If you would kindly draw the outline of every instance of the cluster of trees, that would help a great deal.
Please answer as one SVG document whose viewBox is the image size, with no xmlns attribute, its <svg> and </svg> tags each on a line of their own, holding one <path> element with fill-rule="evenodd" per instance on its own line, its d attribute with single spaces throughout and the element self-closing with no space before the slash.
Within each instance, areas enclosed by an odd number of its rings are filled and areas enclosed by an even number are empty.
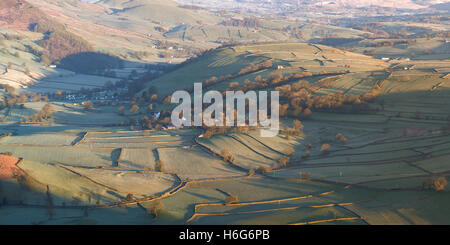
<svg viewBox="0 0 450 245">
<path fill-rule="evenodd" d="M 281 71 L 275 71 L 270 73 L 268 78 L 263 78 L 259 75 L 255 78 L 253 82 L 249 80 L 244 81 L 244 85 L 238 86 L 233 87 L 234 90 L 241 90 L 245 92 L 251 90 L 256 90 L 265 89 L 271 87 L 276 87 L 281 90 L 285 90 L 282 88 L 289 88 L 287 87 L 279 87 L 283 84 L 287 84 L 300 79 L 314 76 L 327 75 L 333 74 L 338 75 L 349 72 L 348 71 L 338 72 L 331 72 L 323 71 L 314 73 L 306 71 L 301 71 L 296 73 L 284 75 Z"/>
<path fill-rule="evenodd" d="M 425 189 L 429 189 L 437 191 L 444 191 L 448 183 L 445 177 L 440 177 L 430 176 L 423 184 L 423 188 Z"/>
<path fill-rule="evenodd" d="M 167 126 L 169 125 L 171 121 L 170 116 L 170 111 L 163 111 L 160 118 L 153 118 L 151 119 L 147 116 L 141 117 L 143 118 L 138 119 L 137 123 L 142 129 L 146 129 L 151 130 L 151 129 L 160 130 L 164 127 L 162 126 Z"/>
<path fill-rule="evenodd" d="M 41 122 L 50 118 L 54 111 L 53 105 L 49 103 L 47 103 L 40 111 L 24 118 L 24 122 Z"/>
<path fill-rule="evenodd" d="M 229 19 L 222 22 L 222 25 L 229 26 L 244 27 L 249 28 L 253 28 L 262 27 L 261 22 L 258 18 L 252 17 L 246 17 L 242 19 Z"/>
<path fill-rule="evenodd" d="M 358 111 L 363 109 L 362 105 L 373 100 L 381 93 L 381 89 L 380 85 L 376 84 L 372 87 L 372 89 L 364 94 L 357 95 L 353 94 L 343 94 L 341 91 L 327 95 L 319 96 L 314 95 L 314 92 L 318 87 L 310 87 L 309 83 L 304 81 L 300 81 L 291 85 L 284 85 L 275 89 L 280 92 L 280 100 L 287 102 L 285 103 L 280 102 L 280 116 L 305 117 L 310 116 L 313 110 L 333 111 L 337 110 L 345 105 L 350 105 L 352 111 Z M 320 85 L 314 85 L 319 87 Z"/>
<path fill-rule="evenodd" d="M 5 100 L 0 102 L 0 108 L 3 108 L 7 107 L 11 108 L 15 105 L 33 101 L 34 102 L 44 101 L 48 101 L 48 96 L 44 96 L 42 97 L 41 93 L 34 93 L 30 92 L 26 94 L 24 93 L 17 94 L 12 94 L 10 93 L 8 97 L 5 98 Z"/>
<path fill-rule="evenodd" d="M 204 126 L 205 131 L 202 137 L 208 139 L 215 135 L 219 135 L 228 133 L 237 132 L 241 132 L 245 133 L 249 131 L 251 128 L 247 126 L 237 127 L 216 126 L 214 126 L 210 127 Z"/>
<path fill-rule="evenodd" d="M 229 162 L 234 163 L 235 159 L 234 155 L 232 153 L 229 149 L 223 149 L 220 154 L 221 156 L 225 162 Z"/>
<path fill-rule="evenodd" d="M 303 134 L 303 130 L 304 126 L 303 125 L 299 120 L 295 119 L 293 122 L 293 124 L 292 128 L 285 126 L 281 131 L 280 129 L 280 134 L 284 135 L 288 140 L 291 136 L 302 136 Z M 288 155 L 290 155 L 289 153 Z"/>
<path fill-rule="evenodd" d="M 267 69 L 272 68 L 273 64 L 272 60 L 267 60 L 259 64 L 250 63 L 248 66 L 242 69 L 238 72 L 238 75 L 242 76 L 243 75 L 258 71 L 263 69 Z"/>
<path fill-rule="evenodd" d="M 232 79 L 241 76 L 254 72 L 264 69 L 268 69 L 273 67 L 273 63 L 272 60 L 267 60 L 259 64 L 250 63 L 248 66 L 240 70 L 237 74 L 233 75 L 231 74 L 223 75 L 219 77 L 213 76 L 207 79 L 202 82 L 204 88 L 208 88 L 208 87 L 213 85 L 219 83 L 231 80 Z M 188 86 L 183 89 L 189 92 L 193 92 L 193 90 L 192 86 Z M 236 85 L 235 87 L 237 87 L 236 82 L 232 82 L 232 84 Z"/>
<path fill-rule="evenodd" d="M 165 209 L 165 207 L 163 203 L 159 200 L 155 200 L 154 202 L 153 200 L 147 208 L 147 213 L 155 218 L 157 218 Z"/>
<path fill-rule="evenodd" d="M 237 196 L 233 195 L 230 195 L 226 197 L 225 200 L 225 204 L 227 205 L 239 202 L 239 200 Z"/>
<path fill-rule="evenodd" d="M 263 174 L 271 171 L 275 169 L 283 168 L 287 166 L 291 161 L 291 157 L 290 157 L 295 151 L 293 147 L 289 146 L 289 147 L 285 149 L 284 153 L 285 155 L 283 156 L 276 162 L 270 167 L 271 166 L 263 165 L 259 166 L 256 170 L 253 169 L 249 171 L 249 175 L 253 175 L 256 172 Z"/>
<path fill-rule="evenodd" d="M 395 45 L 402 44 L 406 44 L 408 45 L 416 43 L 418 41 L 415 39 L 408 39 L 406 40 L 385 40 L 376 42 L 372 45 L 375 47 L 387 47 L 385 46 L 391 47 Z"/>
<path fill-rule="evenodd" d="M 355 26 L 354 29 L 363 30 L 361 31 L 372 33 L 363 35 L 367 38 L 405 38 L 408 36 L 406 28 L 402 28 L 398 31 L 399 30 L 389 29 L 387 28 L 383 30 L 383 25 L 379 23 L 370 23 L 363 26 Z"/>
<path fill-rule="evenodd" d="M 71 54 L 94 51 L 93 50 L 92 46 L 86 41 L 82 38 L 66 30 L 65 26 L 55 21 L 45 18 L 38 21 L 30 26 L 31 31 L 37 32 L 45 34 L 45 38 L 39 43 L 46 51 L 46 53 L 51 61 L 57 61 Z"/>
<path fill-rule="evenodd" d="M 345 137 L 342 133 L 338 133 L 337 135 L 336 133 L 336 139 L 340 141 L 342 143 L 344 143 L 348 141 L 347 137 Z"/>
<path fill-rule="evenodd" d="M 331 145 L 326 143 L 325 143 L 321 146 L 320 150 L 322 153 L 323 154 L 328 154 L 328 150 L 330 149 Z"/>
<path fill-rule="evenodd" d="M 116 68 L 121 66 L 122 62 L 119 58 L 106 54 L 94 52 L 94 49 L 89 42 L 77 35 L 68 31 L 64 25 L 53 20 L 42 14 L 39 18 L 35 18 L 28 28 L 32 31 L 44 34 L 44 39 L 39 42 L 39 45 L 44 49 L 42 50 L 35 47 L 28 47 L 32 53 L 40 58 L 40 62 L 46 65 L 53 63 L 57 64 L 62 67 L 76 72 L 83 73 L 93 74 L 105 69 L 112 68 Z"/>
</svg>

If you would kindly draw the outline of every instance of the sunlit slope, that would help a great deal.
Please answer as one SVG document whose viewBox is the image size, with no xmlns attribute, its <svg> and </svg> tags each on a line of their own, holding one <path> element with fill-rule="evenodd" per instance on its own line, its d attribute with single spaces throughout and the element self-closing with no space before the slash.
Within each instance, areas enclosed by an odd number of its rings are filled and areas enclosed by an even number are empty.
<svg viewBox="0 0 450 245">
<path fill-rule="evenodd" d="M 185 88 L 192 88 L 194 82 L 201 82 L 214 76 L 218 78 L 227 76 L 231 79 L 224 79 L 223 83 L 227 86 L 229 82 L 237 81 L 241 82 L 248 78 L 252 79 L 256 76 L 268 77 L 271 72 L 279 70 L 284 74 L 293 73 L 301 71 L 322 72 L 340 72 L 348 70 L 352 72 L 375 71 L 381 70 L 389 65 L 385 62 L 371 57 L 321 45 L 312 45 L 305 43 L 268 43 L 264 44 L 245 45 L 229 47 L 225 47 L 212 51 L 197 59 L 184 65 L 178 69 L 148 83 L 144 90 L 151 86 L 155 86 L 158 90 L 159 94 L 164 96 L 172 93 L 173 91 Z M 248 66 L 252 63 L 256 65 L 267 60 L 272 60 L 273 64 L 272 68 L 264 69 L 248 74 L 243 75 L 239 75 L 240 71 Z"/>
<path fill-rule="evenodd" d="M 100 2 L 101 3 L 112 7 L 113 14 L 134 17 L 138 17 L 160 22 L 166 24 L 173 25 L 185 23 L 188 24 L 195 24 L 199 21 L 211 24 L 218 22 L 219 19 L 206 11 L 198 10 L 192 10 L 179 7 L 177 3 L 167 0 L 163 1 L 159 0 L 143 0 L 121 1 L 113 1 L 105 0 Z"/>
</svg>

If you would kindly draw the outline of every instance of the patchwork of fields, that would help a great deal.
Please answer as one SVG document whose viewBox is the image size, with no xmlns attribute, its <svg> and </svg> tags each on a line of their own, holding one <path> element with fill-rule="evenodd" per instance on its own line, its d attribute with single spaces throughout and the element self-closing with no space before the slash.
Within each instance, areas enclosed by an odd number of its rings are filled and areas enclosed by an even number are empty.
<svg viewBox="0 0 450 245">
<path fill-rule="evenodd" d="M 256 44 L 221 48 L 152 81 L 161 97 L 210 78 L 230 74 L 232 78 L 211 85 L 211 89 L 226 90 L 231 81 L 243 85 L 259 76 L 266 78 L 275 71 L 287 75 L 300 71 L 324 73 L 284 82 L 290 86 L 302 79 L 315 87 L 314 96 L 324 96 L 337 93 L 356 96 L 370 92 L 375 85 L 380 87 L 380 94 L 376 99 L 363 103 L 364 110 L 314 110 L 310 116 L 302 119 L 302 134 L 288 137 L 284 134 L 270 138 L 261 137 L 259 129 L 237 132 L 229 132 L 206 137 L 204 129 L 195 128 L 156 130 L 144 130 L 126 121 L 149 115 L 142 110 L 133 116 L 118 113 L 118 105 L 99 106 L 89 110 L 78 104 L 51 101 L 54 111 L 50 119 L 32 123 L 27 118 L 42 110 L 46 103 L 30 102 L 4 109 L 0 112 L 4 119 L 0 124 L 0 153 L 18 158 L 16 174 L 6 173 L 0 183 L 0 224 L 290 224 L 294 225 L 315 224 L 448 224 L 446 206 L 449 201 L 449 187 L 445 185 L 437 191 L 433 185 L 438 178 L 447 178 L 450 173 L 449 93 L 448 64 L 431 61 L 386 62 L 370 57 L 320 45 L 283 43 L 279 44 Z M 273 66 L 244 74 L 241 70 L 252 64 L 260 64 L 271 59 Z M 282 117 L 282 128 L 294 125 L 294 117 Z M 72 78 L 67 86 L 84 86 L 83 77 L 76 84 Z M 99 79 L 91 86 L 101 86 L 106 80 Z M 404 65 L 415 69 L 398 69 Z M 138 102 L 140 107 L 145 108 L 149 105 Z M 328 86 L 319 86 L 328 79 Z M 349 71 L 334 74 L 344 69 Z M 55 89 L 61 86 L 54 82 Z"/>
</svg>

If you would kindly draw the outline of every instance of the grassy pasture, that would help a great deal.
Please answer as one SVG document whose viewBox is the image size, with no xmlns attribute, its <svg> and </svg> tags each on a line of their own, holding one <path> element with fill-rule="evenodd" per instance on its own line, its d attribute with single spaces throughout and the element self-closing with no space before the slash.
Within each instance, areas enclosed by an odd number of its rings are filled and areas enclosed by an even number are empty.
<svg viewBox="0 0 450 245">
<path fill-rule="evenodd" d="M 437 136 L 433 137 L 428 136 L 416 137 L 405 137 L 401 139 L 391 141 L 387 140 L 380 142 L 367 145 L 366 146 L 353 149 L 343 150 L 336 152 L 331 153 L 330 155 L 342 155 L 365 154 L 371 154 L 379 152 L 386 152 L 397 151 L 409 149 L 428 148 L 433 147 L 437 147 L 442 144 L 446 144 L 450 141 L 450 137 L 447 135 L 442 136 Z"/>
<path fill-rule="evenodd" d="M 252 169 L 257 168 L 260 166 L 271 166 L 277 161 L 267 157 L 263 153 L 259 152 L 255 152 L 255 150 L 246 146 L 232 138 L 225 135 L 217 135 L 219 136 L 214 136 L 210 139 L 206 139 L 200 138 L 198 142 L 207 147 L 217 154 L 220 154 L 222 150 L 228 149 L 232 154 L 235 158 L 235 164 L 243 168 L 248 169 Z"/>
<path fill-rule="evenodd" d="M 414 189 L 419 190 L 423 187 L 423 183 L 427 181 L 427 177 L 409 177 L 411 178 L 394 179 L 382 180 L 378 180 L 366 183 L 361 184 L 362 186 L 366 186 L 370 188 L 391 189 Z"/>
<path fill-rule="evenodd" d="M 182 190 L 177 193 L 177 194 L 161 200 L 165 207 L 165 210 L 160 216 L 153 224 L 158 225 L 164 225 L 168 224 L 177 225 L 183 224 L 187 219 L 193 215 L 193 209 L 194 204 L 199 203 L 215 203 L 223 200 L 226 196 L 219 191 L 212 189 L 197 188 L 191 187 L 187 188 Z M 150 207 L 151 202 L 147 202 L 142 204 L 146 208 Z"/>
<path fill-rule="evenodd" d="M 116 113 L 103 113 L 87 112 L 89 113 L 79 112 L 58 111 L 54 113 L 54 122 L 61 124 L 83 125 L 87 126 L 94 125 L 102 125 L 117 124 L 126 119 L 120 116 Z"/>
<path fill-rule="evenodd" d="M 270 178 L 252 177 L 250 178 L 235 180 L 221 180 L 213 182 L 207 182 L 196 184 L 197 188 L 218 189 L 222 191 L 222 192 L 237 196 L 240 202 L 262 202 L 266 201 L 277 202 L 279 200 L 291 198 L 302 197 L 312 195 L 317 195 L 341 188 L 329 184 L 305 181 L 304 182 L 298 181 L 289 181 Z"/>
<path fill-rule="evenodd" d="M 153 170 L 155 167 L 155 153 L 150 149 L 140 149 L 122 148 L 120 158 L 119 167 L 127 169 L 135 170 L 139 170 L 146 169 Z"/>
<path fill-rule="evenodd" d="M 102 203 L 114 203 L 125 197 L 108 188 L 106 188 L 65 169 L 54 165 L 25 160 L 18 166 L 21 168 L 30 176 L 34 179 L 37 180 L 45 186 L 48 186 L 54 200 L 54 205 L 61 205 L 64 201 L 68 206 L 70 203 L 77 204 L 84 204 L 93 205 L 98 201 Z"/>
<path fill-rule="evenodd" d="M 254 142 L 252 145 L 257 145 L 258 142 L 260 145 L 264 145 L 268 148 L 273 149 L 272 151 L 276 151 L 279 152 L 284 153 L 287 148 L 291 146 L 295 147 L 297 145 L 301 144 L 303 138 L 299 137 L 291 137 L 289 140 L 284 137 L 279 135 L 274 137 L 269 138 L 267 137 L 261 137 L 261 135 L 260 130 L 251 130 L 245 135 L 240 135 L 240 137 L 243 137 L 248 139 L 249 141 Z M 268 150 L 266 149 L 265 149 L 266 152 Z"/>
<path fill-rule="evenodd" d="M 170 94 L 176 90 L 191 87 L 194 82 L 201 82 L 214 76 L 218 77 L 228 75 L 236 75 L 241 69 L 246 67 L 251 63 L 257 64 L 263 62 L 264 60 L 271 59 L 277 64 L 291 63 L 293 69 L 288 69 L 289 73 L 304 70 L 303 67 L 314 72 L 321 71 L 345 71 L 344 64 L 349 64 L 352 71 L 365 71 L 380 70 L 388 66 L 386 63 L 370 57 L 350 52 L 346 52 L 333 48 L 321 45 L 311 45 L 304 43 L 267 43 L 263 44 L 240 45 L 231 47 L 220 48 L 214 51 L 208 53 L 200 59 L 187 64 L 180 68 L 153 81 L 152 85 L 157 87 L 159 91 L 164 91 L 163 96 Z M 235 81 L 242 82 L 246 79 L 258 75 L 265 75 L 269 71 L 258 74 L 254 74 L 242 76 L 227 82 Z M 214 88 L 222 88 L 226 85 L 218 84 Z M 321 62 L 313 62 L 318 59 Z M 327 64 L 322 66 L 323 61 Z M 354 62 L 356 58 L 359 62 Z"/>
<path fill-rule="evenodd" d="M 236 170 L 222 160 L 207 153 L 198 147 L 194 147 L 192 148 L 159 148 L 158 151 L 159 158 L 163 161 L 168 172 L 174 172 L 182 178 L 188 178 L 192 180 L 232 177 L 242 176 L 246 174 Z"/>
<path fill-rule="evenodd" d="M 384 72 L 376 72 L 378 73 L 370 72 L 359 72 L 355 73 L 350 73 L 337 77 L 333 82 L 330 88 L 321 88 L 318 92 L 319 95 L 325 95 L 330 93 L 334 93 L 340 91 L 346 94 L 357 94 L 355 95 L 363 94 L 370 91 L 375 84 L 382 80 L 386 77 Z"/>
<path fill-rule="evenodd" d="M 341 164 L 364 163 L 375 163 L 392 162 L 398 160 L 416 159 L 422 155 L 417 152 L 410 150 L 397 150 L 399 151 L 387 152 L 372 153 L 364 154 L 357 154 L 329 156 L 320 157 L 315 159 L 309 159 L 302 162 L 304 164 L 312 165 L 317 164 Z"/>
<path fill-rule="evenodd" d="M 19 108 L 15 107 L 10 109 L 9 110 L 6 119 L 8 120 L 6 121 L 18 122 L 22 120 L 26 117 L 28 117 L 37 112 L 36 110 L 29 108 Z"/>
<path fill-rule="evenodd" d="M 12 144 L 13 145 L 19 145 L 23 144 L 32 145 L 53 145 L 68 146 L 72 144 L 77 137 L 76 135 L 56 134 L 34 134 L 30 135 L 26 135 L 22 136 L 22 135 L 7 137 L 0 139 L 0 145 L 4 144 L 8 145 Z"/>
<path fill-rule="evenodd" d="M 147 136 L 132 136 L 126 137 L 128 136 L 118 137 L 104 137 L 100 138 L 92 137 L 92 135 L 88 135 L 84 142 L 87 144 L 94 144 L 122 143 L 124 144 L 129 143 L 147 143 L 152 144 L 152 143 L 156 144 L 159 142 L 174 142 L 189 141 L 191 137 L 175 136 L 153 136 L 155 135 Z"/>
<path fill-rule="evenodd" d="M 44 92 L 55 92 L 59 90 L 64 91 L 76 91 L 82 88 L 90 89 L 99 88 L 103 87 L 107 82 L 115 82 L 120 79 L 106 77 L 89 75 L 79 74 L 75 74 L 70 76 L 64 76 L 50 77 L 42 79 L 36 82 L 29 90 L 35 92 L 35 91 Z"/>
<path fill-rule="evenodd" d="M 333 186 L 325 184 L 306 182 L 299 183 L 268 179 L 264 179 L 255 177 L 246 179 L 234 180 L 224 180 L 201 182 L 190 184 L 187 188 L 182 190 L 175 195 L 162 200 L 165 206 L 165 210 L 154 224 L 182 224 L 193 215 L 194 204 L 207 203 L 223 203 L 225 198 L 227 197 L 227 193 L 238 196 L 240 202 L 265 201 L 275 200 L 302 196 L 306 196 L 310 194 L 318 194 L 332 190 Z M 273 205 L 271 204 L 260 204 L 259 207 L 266 205 Z M 144 206 L 150 205 L 150 203 L 145 203 Z M 224 218 L 218 215 L 217 219 Z M 222 222 L 215 219 L 218 224 Z M 224 208 L 219 205 L 218 208 Z M 195 222 L 188 224 L 194 224 Z"/>
<path fill-rule="evenodd" d="M 109 187 L 122 193 L 131 193 L 135 195 L 150 196 L 160 194 L 166 192 L 172 187 L 177 184 L 178 180 L 173 176 L 168 174 L 151 172 L 152 173 L 145 173 L 121 171 L 118 172 L 113 170 L 92 170 L 83 168 L 69 167 L 69 169 L 96 182 Z"/>
<path fill-rule="evenodd" d="M 440 156 L 434 157 L 415 162 L 414 164 L 427 170 L 433 173 L 438 173 L 447 172 L 449 169 L 448 162 L 450 158 L 450 156 L 448 153 Z"/>
<path fill-rule="evenodd" d="M 269 174 L 272 176 L 281 177 L 301 178 L 302 172 L 307 172 L 310 178 L 325 180 L 349 184 L 356 184 L 361 182 L 387 179 L 394 178 L 401 178 L 426 174 L 425 172 L 411 166 L 406 163 L 399 162 L 395 163 L 374 165 L 336 166 L 330 166 L 313 168 L 303 167 L 301 169 L 295 170 L 277 171 Z"/>
<path fill-rule="evenodd" d="M 179 147 L 192 145 L 192 136 L 188 135 L 173 134 L 169 134 L 158 132 L 143 132 L 135 131 L 137 132 L 123 133 L 88 133 L 88 135 L 85 139 L 80 145 L 90 147 L 115 148 L 142 148 L 151 149 L 171 147 Z"/>
<path fill-rule="evenodd" d="M 406 191 L 393 191 L 380 194 L 376 199 L 353 206 L 349 206 L 348 208 L 364 217 L 366 221 L 370 224 L 444 224 L 448 223 L 447 219 L 448 211 L 443 207 L 448 206 L 449 202 L 448 193 L 442 192 Z M 436 212 L 436 210 L 442 210 L 442 212 Z"/>
<path fill-rule="evenodd" d="M 95 167 L 102 166 L 107 167 L 111 166 L 118 156 L 117 152 L 113 149 L 96 149 L 82 148 L 70 146 L 59 146 L 55 147 L 51 146 L 28 146 L 0 145 L 0 152 L 12 152 L 14 156 L 42 163 L 55 163 L 67 165 Z"/>
<path fill-rule="evenodd" d="M 351 116 L 341 113 L 316 112 L 311 115 L 311 119 L 314 120 L 320 121 L 335 122 L 356 123 L 372 123 L 376 124 L 385 122 L 387 118 L 382 115 L 378 115 L 358 114 L 351 114 Z"/>
</svg>

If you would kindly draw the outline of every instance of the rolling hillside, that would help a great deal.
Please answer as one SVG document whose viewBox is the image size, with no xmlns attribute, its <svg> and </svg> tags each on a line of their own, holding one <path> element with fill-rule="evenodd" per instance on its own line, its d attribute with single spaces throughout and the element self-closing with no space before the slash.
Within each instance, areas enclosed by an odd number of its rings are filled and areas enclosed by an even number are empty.
<svg viewBox="0 0 450 245">
<path fill-rule="evenodd" d="M 229 77 L 211 87 L 214 88 L 226 89 L 229 83 L 237 81 L 242 85 L 246 79 L 253 80 L 256 76 L 269 77 L 270 73 L 277 71 L 284 74 L 295 73 L 300 71 L 321 72 L 325 71 L 330 72 L 338 72 L 348 70 L 356 73 L 361 72 L 381 70 L 388 66 L 386 63 L 368 56 L 344 51 L 334 48 L 326 46 L 303 43 L 270 43 L 266 44 L 242 45 L 220 48 L 210 52 L 203 56 L 191 62 L 185 64 L 180 68 L 148 83 L 146 87 L 155 86 L 163 97 L 177 90 L 192 87 L 194 82 L 202 82 L 213 77 Z M 272 60 L 273 65 L 271 68 L 259 70 L 242 75 L 238 73 L 251 64 L 259 64 L 267 60 Z M 283 67 L 280 71 L 278 66 Z"/>
</svg>

